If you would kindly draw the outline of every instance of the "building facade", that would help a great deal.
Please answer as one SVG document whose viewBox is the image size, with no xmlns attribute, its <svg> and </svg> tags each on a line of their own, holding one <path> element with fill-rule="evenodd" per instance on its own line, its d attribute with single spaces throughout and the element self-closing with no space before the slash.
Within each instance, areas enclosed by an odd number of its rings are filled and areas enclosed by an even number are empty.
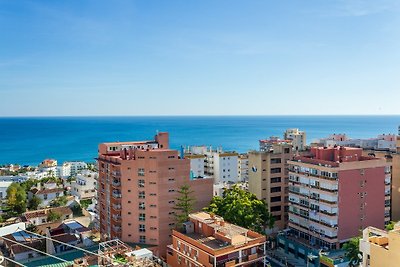
<svg viewBox="0 0 400 267">
<path fill-rule="evenodd" d="M 91 199 L 95 197 L 96 197 L 97 193 L 96 188 L 97 190 L 97 183 L 98 173 L 87 170 L 85 170 L 80 172 L 80 173 L 76 175 L 76 180 L 71 183 L 71 194 L 75 196 L 79 199 L 81 200 L 86 199 Z"/>
<path fill-rule="evenodd" d="M 297 151 L 301 151 L 305 150 L 306 146 L 306 135 L 305 131 L 300 131 L 299 129 L 293 128 L 295 129 L 287 129 L 284 134 L 284 139 L 287 139 L 292 140 L 293 150 Z"/>
<path fill-rule="evenodd" d="M 98 203 L 100 232 L 103 240 L 118 238 L 125 242 L 148 244 L 156 246 L 155 251 L 158 255 L 165 255 L 166 246 L 171 243 L 171 229 L 175 228 L 174 209 L 179 188 L 185 184 L 189 185 L 196 200 L 195 210 L 199 210 L 208 205 L 212 197 L 212 179 L 190 179 L 190 160 L 179 156 L 178 151 L 169 149 L 169 133 L 158 133 L 152 141 L 104 143 L 99 145 L 98 165 L 99 169 L 98 188 Z"/>
<path fill-rule="evenodd" d="M 172 267 L 198 267 L 203 266 L 207 267 L 224 266 L 264 266 L 266 247 L 266 237 L 262 235 L 224 221 L 223 218 L 204 212 L 190 214 L 190 221 L 184 224 L 184 229 L 180 230 L 173 230 L 172 244 L 168 246 L 167 261 L 168 265 Z"/>
<path fill-rule="evenodd" d="M 390 164 L 383 158 L 370 157 L 362 156 L 362 149 L 356 148 L 341 147 L 325 148 L 319 147 L 311 149 L 311 154 L 307 156 L 299 156 L 289 162 L 289 227 L 294 235 L 304 240 L 311 245 L 326 249 L 339 249 L 342 244 L 351 238 L 359 235 L 360 231 L 368 226 L 383 228 L 385 224 L 390 218 Z"/>
<path fill-rule="evenodd" d="M 399 266 L 400 258 L 400 226 L 396 224 L 394 230 L 388 231 L 383 230 L 372 227 L 369 227 L 363 230 L 363 236 L 360 242 L 360 251 L 362 254 L 362 267 L 378 267 L 382 266 L 389 267 L 395 267 Z"/>
<path fill-rule="evenodd" d="M 249 177 L 249 157 L 247 153 L 243 154 L 240 154 L 238 158 L 238 176 L 241 182 L 247 182 Z"/>
<path fill-rule="evenodd" d="M 292 144 L 284 140 L 274 139 L 268 140 L 260 140 L 260 151 L 253 151 L 249 152 L 249 191 L 257 196 L 257 198 L 264 200 L 268 206 L 269 212 L 275 217 L 275 228 L 272 230 L 281 230 L 287 228 L 288 216 L 288 180 L 287 161 L 293 158 Z"/>
</svg>

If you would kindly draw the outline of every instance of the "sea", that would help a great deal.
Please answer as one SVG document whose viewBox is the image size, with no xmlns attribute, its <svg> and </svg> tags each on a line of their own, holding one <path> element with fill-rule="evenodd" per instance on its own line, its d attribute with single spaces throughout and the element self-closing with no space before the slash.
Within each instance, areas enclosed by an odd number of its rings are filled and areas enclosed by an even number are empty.
<svg viewBox="0 0 400 267">
<path fill-rule="evenodd" d="M 25 117 L 6 117 L 0 118 L 0 164 L 17 163 L 23 165 L 36 165 L 46 158 L 56 158 L 60 164 L 65 161 L 79 161 L 94 162 L 97 154 L 98 144 L 103 142 L 126 141 L 151 140 L 158 131 L 166 131 L 170 133 L 170 147 L 177 149 L 182 146 L 207 145 L 215 148 L 220 147 L 228 151 L 246 152 L 258 148 L 258 141 L 273 136 L 283 137 L 283 132 L 289 128 L 298 128 L 307 132 L 307 143 L 326 137 L 334 133 L 345 133 L 352 138 L 371 138 L 381 134 L 398 133 L 400 122 L 400 116 L 140 116 L 133 117 Z"/>
</svg>

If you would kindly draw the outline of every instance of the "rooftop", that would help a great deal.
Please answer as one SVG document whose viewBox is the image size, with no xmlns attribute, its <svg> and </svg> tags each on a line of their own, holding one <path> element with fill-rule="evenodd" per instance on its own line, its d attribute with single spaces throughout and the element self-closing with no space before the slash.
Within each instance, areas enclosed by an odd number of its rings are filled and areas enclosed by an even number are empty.
<svg viewBox="0 0 400 267">
<path fill-rule="evenodd" d="M 70 215 L 73 213 L 71 209 L 68 207 L 56 207 L 54 208 L 44 209 L 33 211 L 25 212 L 23 215 L 27 220 L 40 217 L 46 217 L 50 211 L 60 213 L 64 215 Z"/>
<path fill-rule="evenodd" d="M 203 212 L 198 212 L 189 215 L 190 221 L 184 224 L 187 229 L 181 232 L 181 233 L 197 242 L 210 248 L 213 250 L 217 250 L 233 246 L 239 246 L 258 239 L 261 241 L 265 240 L 265 236 L 251 231 L 247 229 L 224 221 L 222 217 Z M 194 228 L 195 229 L 189 230 L 191 223 Z M 203 223 L 203 227 L 198 227 L 199 223 Z"/>
</svg>

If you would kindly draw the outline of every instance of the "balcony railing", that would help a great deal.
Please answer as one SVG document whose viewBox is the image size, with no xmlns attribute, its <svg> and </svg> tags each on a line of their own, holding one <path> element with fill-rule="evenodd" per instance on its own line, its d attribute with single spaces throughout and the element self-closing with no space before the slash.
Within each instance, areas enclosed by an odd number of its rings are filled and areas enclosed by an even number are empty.
<svg viewBox="0 0 400 267">
<path fill-rule="evenodd" d="M 121 208 L 122 208 L 120 204 L 113 204 L 112 206 L 114 210 L 121 210 Z"/>
<path fill-rule="evenodd" d="M 112 195 L 113 195 L 114 198 L 122 198 L 122 195 L 120 191 L 113 191 Z"/>
<path fill-rule="evenodd" d="M 121 184 L 120 180 L 113 180 L 112 185 L 115 187 L 120 187 L 121 185 Z"/>
<path fill-rule="evenodd" d="M 120 222 L 122 217 L 120 216 L 122 215 L 112 215 L 113 220 L 117 222 Z"/>
</svg>

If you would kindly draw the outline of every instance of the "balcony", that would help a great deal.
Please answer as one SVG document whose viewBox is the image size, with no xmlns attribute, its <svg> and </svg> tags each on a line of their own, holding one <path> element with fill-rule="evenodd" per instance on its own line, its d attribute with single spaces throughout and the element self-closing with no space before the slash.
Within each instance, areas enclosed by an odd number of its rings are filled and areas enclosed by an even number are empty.
<svg viewBox="0 0 400 267">
<path fill-rule="evenodd" d="M 114 210 L 121 210 L 121 208 L 122 208 L 120 204 L 113 204 L 112 207 Z"/>
<path fill-rule="evenodd" d="M 116 177 L 120 177 L 121 176 L 121 172 L 117 171 L 113 171 L 112 174 L 112 175 Z"/>
<path fill-rule="evenodd" d="M 117 180 L 118 179 L 114 179 L 112 183 L 113 186 L 116 187 L 120 187 L 121 185 L 121 183 L 119 179 Z"/>
<path fill-rule="evenodd" d="M 120 216 L 122 215 L 118 215 L 114 214 L 113 216 L 112 214 L 112 219 L 116 222 L 121 222 L 122 217 Z"/>
<path fill-rule="evenodd" d="M 118 190 L 114 190 L 112 194 L 113 197 L 118 199 L 123 197 L 122 196 L 122 195 L 120 191 Z"/>
</svg>

